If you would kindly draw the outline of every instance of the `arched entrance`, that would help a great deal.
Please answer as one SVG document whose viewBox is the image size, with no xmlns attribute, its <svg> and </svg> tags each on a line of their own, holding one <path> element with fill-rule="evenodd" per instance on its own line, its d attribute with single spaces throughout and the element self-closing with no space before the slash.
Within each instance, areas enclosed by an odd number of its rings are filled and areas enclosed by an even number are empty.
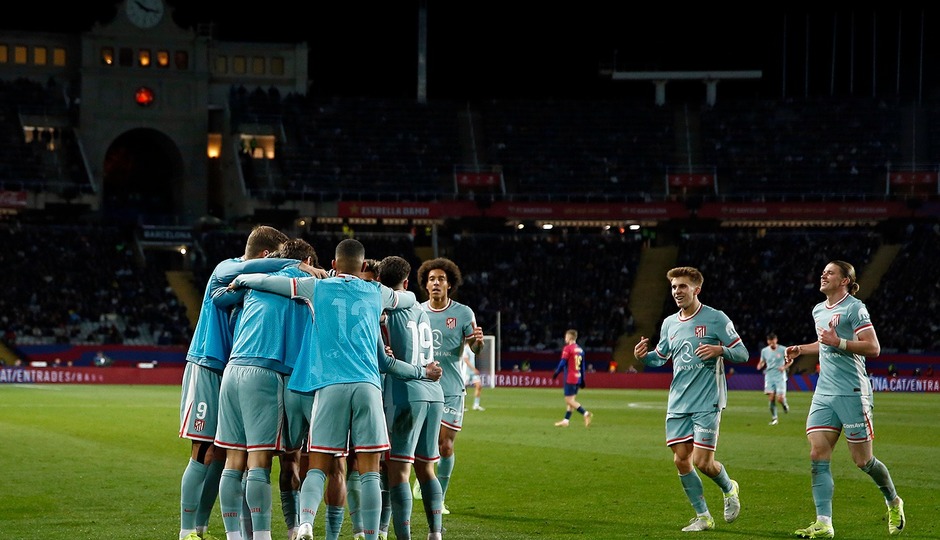
<svg viewBox="0 0 940 540">
<path fill-rule="evenodd" d="M 175 224 L 182 210 L 182 181 L 184 169 L 181 153 L 175 143 L 163 133 L 149 128 L 138 128 L 125 132 L 116 138 L 106 152 L 103 170 L 102 212 L 106 221 L 127 224 Z"/>
</svg>

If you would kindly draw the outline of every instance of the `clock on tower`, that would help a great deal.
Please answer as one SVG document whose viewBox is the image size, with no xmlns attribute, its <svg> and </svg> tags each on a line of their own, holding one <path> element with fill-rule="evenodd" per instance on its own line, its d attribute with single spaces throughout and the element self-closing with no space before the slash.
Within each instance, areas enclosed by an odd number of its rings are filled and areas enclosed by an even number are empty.
<svg viewBox="0 0 940 540">
<path fill-rule="evenodd" d="M 163 0 L 127 0 L 125 6 L 126 14 L 130 22 L 136 26 L 144 29 L 156 26 L 161 20 L 165 11 L 165 6 Z"/>
</svg>

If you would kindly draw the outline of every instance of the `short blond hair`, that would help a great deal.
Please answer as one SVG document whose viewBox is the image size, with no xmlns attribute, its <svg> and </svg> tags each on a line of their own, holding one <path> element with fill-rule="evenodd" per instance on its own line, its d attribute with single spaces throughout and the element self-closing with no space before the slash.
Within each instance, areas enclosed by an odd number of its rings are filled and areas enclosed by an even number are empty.
<svg viewBox="0 0 940 540">
<path fill-rule="evenodd" d="M 703 275 L 697 268 L 689 266 L 682 267 L 677 267 L 668 271 L 666 277 L 671 282 L 674 278 L 687 277 L 696 287 L 700 287 L 703 285 L 704 279 Z"/>
</svg>

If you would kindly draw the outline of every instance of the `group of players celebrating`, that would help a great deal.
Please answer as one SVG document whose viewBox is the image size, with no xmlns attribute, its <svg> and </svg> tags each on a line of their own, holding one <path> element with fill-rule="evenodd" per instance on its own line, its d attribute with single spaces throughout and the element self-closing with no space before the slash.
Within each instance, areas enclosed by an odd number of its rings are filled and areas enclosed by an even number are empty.
<svg viewBox="0 0 940 540">
<path fill-rule="evenodd" d="M 413 496 L 409 480 L 413 465 L 427 521 L 429 540 L 440 540 L 443 530 L 444 499 L 455 464 L 454 443 L 463 422 L 465 388 L 460 361 L 465 345 L 479 355 L 484 337 L 471 308 L 450 298 L 463 281 L 458 265 L 446 258 L 427 259 L 417 271 L 418 282 L 429 298 L 421 304 L 408 288 L 411 265 L 403 257 L 389 256 L 372 266 L 360 241 L 348 238 L 337 244 L 329 272 L 320 268 L 313 248 L 302 239 L 290 239 L 273 227 L 258 226 L 249 234 L 244 255 L 220 262 L 210 277 L 184 371 L 180 409 L 180 437 L 192 440 L 192 452 L 181 482 L 181 540 L 209 540 L 208 521 L 217 496 L 227 540 L 271 540 L 272 506 L 271 469 L 274 456 L 281 460 L 281 504 L 289 539 L 312 540 L 314 520 L 321 503 L 326 502 L 326 538 L 338 538 L 347 501 L 355 537 L 368 539 L 387 538 L 390 521 L 399 539 L 410 539 Z"/>
</svg>

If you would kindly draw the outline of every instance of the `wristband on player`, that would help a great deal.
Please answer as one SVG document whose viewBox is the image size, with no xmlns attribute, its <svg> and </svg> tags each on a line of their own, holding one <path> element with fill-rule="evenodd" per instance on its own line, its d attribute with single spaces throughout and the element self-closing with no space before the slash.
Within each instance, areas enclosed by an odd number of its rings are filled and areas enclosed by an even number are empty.
<svg viewBox="0 0 940 540">
<path fill-rule="evenodd" d="M 847 341 L 845 338 L 841 338 L 839 343 L 838 347 L 843 350 L 847 350 Z"/>
</svg>

